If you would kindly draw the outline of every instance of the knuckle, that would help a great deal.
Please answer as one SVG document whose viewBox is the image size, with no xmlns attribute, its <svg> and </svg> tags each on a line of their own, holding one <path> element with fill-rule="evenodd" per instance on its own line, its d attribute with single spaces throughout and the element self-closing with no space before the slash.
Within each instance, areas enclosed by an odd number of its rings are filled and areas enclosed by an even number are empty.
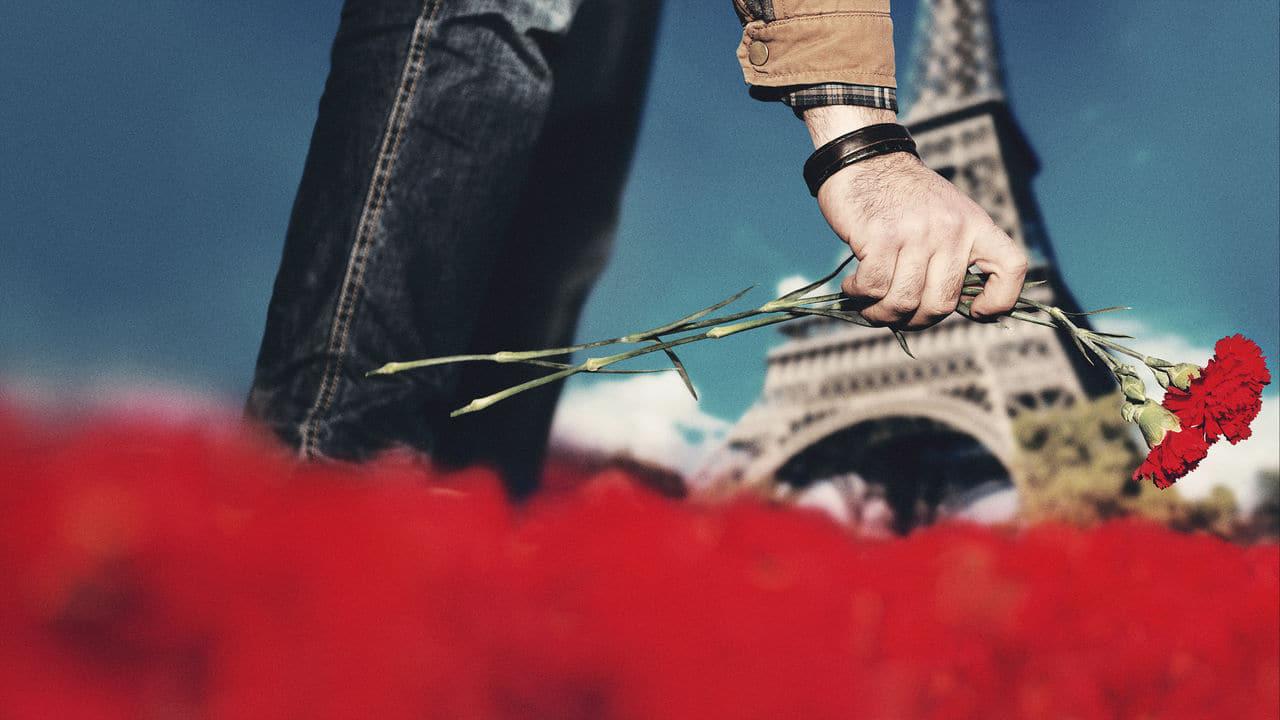
<svg viewBox="0 0 1280 720">
<path fill-rule="evenodd" d="M 890 277 L 887 270 L 868 268 L 866 272 L 856 276 L 851 284 L 851 288 L 856 294 L 869 297 L 883 298 L 888 292 L 890 285 Z"/>
<path fill-rule="evenodd" d="M 867 234 L 868 242 L 872 245 L 886 249 L 895 250 L 902 246 L 902 241 L 904 238 L 899 228 L 895 225 L 881 224 L 876 227 L 868 228 Z"/>
<path fill-rule="evenodd" d="M 869 286 L 864 288 L 860 294 L 865 297 L 880 300 L 886 297 L 888 290 L 887 282 L 885 284 Z"/>
<path fill-rule="evenodd" d="M 908 315 L 915 312 L 919 308 L 919 303 L 910 298 L 898 297 L 886 298 L 883 303 L 886 310 L 893 315 L 897 317 Z"/>
<path fill-rule="evenodd" d="M 952 238 L 959 235 L 964 223 L 962 216 L 958 212 L 951 210 L 946 210 L 937 214 L 933 220 L 933 231 L 944 238 Z"/>
<path fill-rule="evenodd" d="M 881 300 L 887 295 L 887 286 L 878 286 L 880 285 L 871 286 L 856 284 L 850 288 L 849 294 L 855 297 L 866 298 L 874 300 Z"/>
<path fill-rule="evenodd" d="M 902 243 L 918 240 L 929 235 L 931 222 L 917 214 L 908 214 L 900 219 L 893 230 L 894 236 Z"/>
<path fill-rule="evenodd" d="M 875 308 L 868 308 L 861 311 L 860 312 L 863 318 L 875 326 L 880 326 L 887 324 L 888 320 L 883 317 L 881 313 L 877 312 Z"/>
<path fill-rule="evenodd" d="M 935 302 L 920 306 L 919 313 L 925 317 L 935 319 L 940 319 L 948 315 L 955 309 L 956 303 L 947 304 Z"/>
</svg>

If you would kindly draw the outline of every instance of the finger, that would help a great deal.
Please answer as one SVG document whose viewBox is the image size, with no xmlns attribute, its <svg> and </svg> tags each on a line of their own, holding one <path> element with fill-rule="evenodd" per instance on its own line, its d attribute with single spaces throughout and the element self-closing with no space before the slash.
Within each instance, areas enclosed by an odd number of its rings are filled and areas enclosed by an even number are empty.
<svg viewBox="0 0 1280 720">
<path fill-rule="evenodd" d="M 842 291 L 852 298 L 866 300 L 869 304 L 878 302 L 888 294 L 891 285 L 896 259 L 896 249 L 873 252 L 859 260 L 855 272 L 844 279 L 841 285 Z"/>
<path fill-rule="evenodd" d="M 911 329 L 923 329 L 939 322 L 954 311 L 960 298 L 961 289 L 968 264 L 967 254 L 949 253 L 951 254 L 937 253 L 930 260 L 919 307 L 906 325 Z"/>
<path fill-rule="evenodd" d="M 860 311 L 863 317 L 872 322 L 897 327 L 913 315 L 919 306 L 925 283 L 930 255 L 918 250 L 904 249 L 898 253 L 889 290 L 883 299 Z"/>
<path fill-rule="evenodd" d="M 1004 232 L 993 226 L 976 241 L 971 256 L 972 262 L 989 275 L 981 293 L 974 299 L 971 309 L 972 314 L 979 319 L 991 318 L 1012 310 L 1022 290 L 1027 268 L 1026 252 Z"/>
</svg>

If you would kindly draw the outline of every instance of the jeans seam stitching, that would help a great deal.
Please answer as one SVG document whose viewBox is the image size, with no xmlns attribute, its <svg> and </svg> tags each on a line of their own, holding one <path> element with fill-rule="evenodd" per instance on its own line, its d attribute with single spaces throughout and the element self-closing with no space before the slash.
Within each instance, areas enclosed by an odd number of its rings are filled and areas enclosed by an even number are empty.
<svg viewBox="0 0 1280 720">
<path fill-rule="evenodd" d="M 392 104 L 356 230 L 356 234 L 339 294 L 326 345 L 326 359 L 316 397 L 301 426 L 299 454 L 305 459 L 312 459 L 322 455 L 315 446 L 320 420 L 330 409 L 340 383 L 352 326 L 363 288 L 365 272 L 372 250 L 375 228 L 381 217 L 395 164 L 408 120 L 410 106 L 416 94 L 417 86 L 425 68 L 427 47 L 431 30 L 443 0 L 425 0 L 410 40 L 405 62 Z"/>
</svg>

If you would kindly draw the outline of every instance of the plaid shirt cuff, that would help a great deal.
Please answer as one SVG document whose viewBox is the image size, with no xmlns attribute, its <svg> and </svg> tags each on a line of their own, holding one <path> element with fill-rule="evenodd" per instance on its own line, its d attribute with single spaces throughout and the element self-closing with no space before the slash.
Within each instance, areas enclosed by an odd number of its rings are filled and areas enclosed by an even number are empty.
<svg viewBox="0 0 1280 720">
<path fill-rule="evenodd" d="M 813 85 L 781 87 L 777 88 L 754 86 L 750 87 L 750 94 L 757 99 L 780 101 L 791 107 L 797 117 L 801 117 L 805 109 L 831 105 L 855 105 L 897 111 L 898 107 L 895 88 L 889 87 L 843 83 L 823 83 Z"/>
</svg>

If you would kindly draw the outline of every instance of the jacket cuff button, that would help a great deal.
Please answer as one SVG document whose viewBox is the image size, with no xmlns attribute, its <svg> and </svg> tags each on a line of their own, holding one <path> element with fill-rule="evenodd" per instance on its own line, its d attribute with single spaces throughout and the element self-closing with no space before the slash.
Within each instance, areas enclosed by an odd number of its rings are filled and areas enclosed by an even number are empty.
<svg viewBox="0 0 1280 720">
<path fill-rule="evenodd" d="M 748 47 L 748 60 L 754 66 L 761 66 L 767 62 L 769 55 L 769 49 L 765 42 L 758 40 L 753 40 Z"/>
</svg>

